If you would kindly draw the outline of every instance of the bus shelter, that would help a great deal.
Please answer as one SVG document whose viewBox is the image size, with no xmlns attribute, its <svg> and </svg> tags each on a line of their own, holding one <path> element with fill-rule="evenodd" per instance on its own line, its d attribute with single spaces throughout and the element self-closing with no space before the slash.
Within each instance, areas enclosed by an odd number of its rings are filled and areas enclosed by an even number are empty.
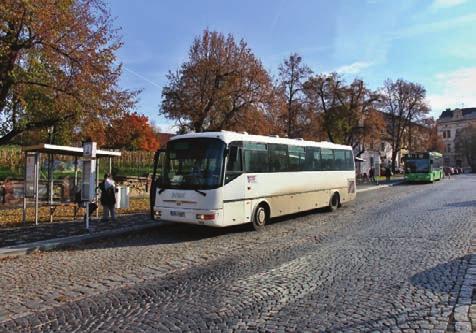
<svg viewBox="0 0 476 333">
<path fill-rule="evenodd" d="M 356 176 L 359 180 L 362 176 L 362 163 L 366 161 L 362 158 L 358 157 L 354 157 L 355 165 Z"/>
<path fill-rule="evenodd" d="M 84 156 L 83 147 L 62 146 L 50 144 L 38 144 L 40 145 L 29 146 L 22 149 L 25 155 L 25 174 L 23 204 L 23 223 L 26 223 L 28 200 L 33 200 L 34 204 L 35 218 L 35 224 L 38 225 L 39 201 L 40 165 L 40 160 L 41 154 L 47 154 L 47 199 L 46 204 L 49 208 L 49 216 L 50 222 L 53 222 L 53 215 L 56 208 L 66 203 L 54 201 L 54 191 L 53 187 L 54 181 L 53 177 L 54 165 L 54 155 L 71 156 L 74 158 L 74 176 L 73 185 L 75 190 L 78 189 L 78 160 Z M 99 183 L 100 166 L 99 159 L 108 159 L 108 169 L 111 173 L 112 165 L 112 158 L 121 156 L 120 152 L 107 151 L 98 149 L 96 152 L 96 187 Z M 76 218 L 76 213 L 77 207 L 75 204 L 74 213 L 74 218 Z"/>
</svg>

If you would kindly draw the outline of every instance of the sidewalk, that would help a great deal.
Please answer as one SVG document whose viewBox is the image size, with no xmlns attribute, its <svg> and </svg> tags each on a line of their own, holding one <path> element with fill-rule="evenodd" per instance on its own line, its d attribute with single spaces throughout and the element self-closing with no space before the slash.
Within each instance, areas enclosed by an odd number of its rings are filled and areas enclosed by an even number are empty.
<svg viewBox="0 0 476 333">
<path fill-rule="evenodd" d="M 83 221 L 69 221 L 48 223 L 20 225 L 12 227 L 0 228 L 0 258 L 5 257 L 27 254 L 37 250 L 48 250 L 63 246 L 88 240 L 96 239 L 139 231 L 155 227 L 161 223 L 152 220 L 148 214 L 132 214 L 117 217 L 115 222 L 102 222 L 93 219 L 90 223 L 90 231 L 86 229 Z"/>
<path fill-rule="evenodd" d="M 391 179 L 388 183 L 386 180 L 380 181 L 379 180 L 378 184 L 372 183 L 357 184 L 357 193 L 359 193 L 389 187 L 394 186 L 400 184 L 404 182 L 403 178 L 400 177 L 398 178 Z"/>
</svg>

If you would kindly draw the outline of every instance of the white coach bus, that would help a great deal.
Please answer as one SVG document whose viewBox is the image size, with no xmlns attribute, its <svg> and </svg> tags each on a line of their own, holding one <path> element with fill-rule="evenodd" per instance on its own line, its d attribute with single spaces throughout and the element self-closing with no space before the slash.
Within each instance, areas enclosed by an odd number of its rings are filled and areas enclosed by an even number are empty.
<svg viewBox="0 0 476 333">
<path fill-rule="evenodd" d="M 251 222 L 256 230 L 261 230 L 271 218 L 326 206 L 333 211 L 344 203 L 354 199 L 356 195 L 354 160 L 351 147 L 327 142 L 316 142 L 222 131 L 216 132 L 194 133 L 174 136 L 167 144 L 167 149 L 156 153 L 151 194 L 151 213 L 153 218 L 170 221 L 221 227 Z"/>
</svg>

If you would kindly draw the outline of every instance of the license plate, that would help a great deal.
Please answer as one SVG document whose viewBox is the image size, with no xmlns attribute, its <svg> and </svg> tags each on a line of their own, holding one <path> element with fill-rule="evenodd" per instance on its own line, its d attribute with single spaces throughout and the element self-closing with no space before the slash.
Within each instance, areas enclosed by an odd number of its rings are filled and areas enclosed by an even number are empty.
<svg viewBox="0 0 476 333">
<path fill-rule="evenodd" d="M 179 211 L 170 211 L 170 215 L 176 217 L 185 217 L 185 212 Z"/>
</svg>

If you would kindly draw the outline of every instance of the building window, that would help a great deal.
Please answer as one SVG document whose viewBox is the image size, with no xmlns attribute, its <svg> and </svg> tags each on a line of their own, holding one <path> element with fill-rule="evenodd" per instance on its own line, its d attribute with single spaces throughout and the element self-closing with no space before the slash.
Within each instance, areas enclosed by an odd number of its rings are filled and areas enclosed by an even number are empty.
<svg viewBox="0 0 476 333">
<path fill-rule="evenodd" d="M 449 129 L 447 132 L 447 138 L 451 138 L 451 132 Z"/>
<path fill-rule="evenodd" d="M 451 144 L 447 144 L 447 153 L 451 153 Z"/>
<path fill-rule="evenodd" d="M 446 138 L 446 130 L 444 130 L 443 133 L 443 138 Z"/>
<path fill-rule="evenodd" d="M 385 150 L 385 143 L 383 142 L 381 142 L 381 146 L 380 149 L 383 153 Z"/>
</svg>

